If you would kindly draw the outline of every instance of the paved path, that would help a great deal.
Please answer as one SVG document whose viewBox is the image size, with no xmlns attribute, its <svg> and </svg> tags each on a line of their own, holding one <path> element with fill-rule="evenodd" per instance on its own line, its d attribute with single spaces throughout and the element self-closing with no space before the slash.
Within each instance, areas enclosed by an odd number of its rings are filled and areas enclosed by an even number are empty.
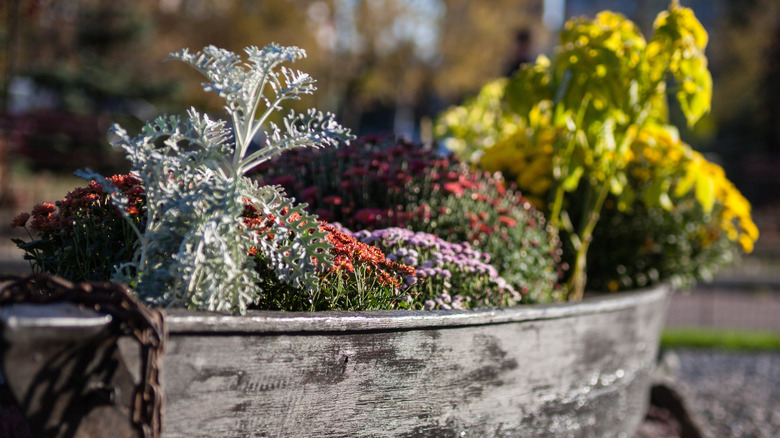
<svg viewBox="0 0 780 438">
<path fill-rule="evenodd" d="M 780 265 L 776 259 L 746 258 L 742 265 L 728 270 L 717 277 L 712 283 L 699 285 L 693 291 L 677 292 L 672 296 L 667 322 L 668 327 L 676 327 L 691 326 L 695 327 L 726 328 L 780 331 Z"/>
<path fill-rule="evenodd" d="M 727 328 L 753 330 L 764 330 L 780 332 L 780 288 L 767 288 L 746 284 L 737 287 L 715 283 L 711 286 L 700 287 L 688 293 L 675 293 L 672 298 L 667 320 L 667 327 L 702 327 L 723 329 Z"/>
</svg>

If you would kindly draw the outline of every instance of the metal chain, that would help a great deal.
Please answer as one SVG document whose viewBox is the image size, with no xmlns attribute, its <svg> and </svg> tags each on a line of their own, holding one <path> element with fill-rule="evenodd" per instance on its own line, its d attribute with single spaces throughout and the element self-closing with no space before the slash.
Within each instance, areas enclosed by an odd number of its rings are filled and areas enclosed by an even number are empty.
<svg viewBox="0 0 780 438">
<path fill-rule="evenodd" d="M 164 401 L 159 372 L 167 335 L 163 310 L 146 307 L 126 286 L 116 283 L 84 283 L 76 284 L 55 276 L 35 274 L 30 276 L 0 275 L 0 306 L 18 303 L 49 303 L 67 301 L 86 306 L 100 313 L 109 314 L 118 322 L 123 333 L 134 337 L 141 346 L 142 381 L 136 386 L 132 411 L 132 423 L 144 438 L 160 438 L 162 431 L 162 412 Z"/>
</svg>

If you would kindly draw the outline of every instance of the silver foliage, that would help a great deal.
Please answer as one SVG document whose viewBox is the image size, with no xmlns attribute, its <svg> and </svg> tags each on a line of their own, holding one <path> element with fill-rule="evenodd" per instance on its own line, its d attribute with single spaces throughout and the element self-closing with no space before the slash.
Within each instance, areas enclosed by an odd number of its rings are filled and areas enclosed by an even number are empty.
<svg viewBox="0 0 780 438">
<path fill-rule="evenodd" d="M 132 164 L 132 173 L 142 181 L 147 201 L 146 228 L 136 231 L 139 239 L 134 258 L 130 263 L 117 267 L 114 280 L 129 283 L 143 299 L 154 305 L 242 313 L 263 294 L 250 248 L 255 247 L 279 280 L 315 294 L 318 289 L 317 268 L 330 264 L 330 245 L 316 224 L 316 218 L 289 199 L 279 187 L 259 187 L 245 174 L 257 165 L 290 148 L 330 146 L 351 138 L 349 132 L 335 121 L 332 115 L 310 110 L 302 115 L 292 112 L 285 118 L 281 127 L 267 120 L 272 113 L 283 109 L 281 102 L 314 92 L 314 82 L 308 75 L 279 65 L 306 56 L 302 49 L 272 44 L 262 49 L 247 47 L 248 63 L 229 51 L 210 46 L 197 53 L 183 50 L 170 56 L 194 67 L 208 79 L 203 89 L 216 92 L 226 100 L 226 110 L 233 124 L 210 118 L 191 109 L 184 118 L 162 116 L 146 124 L 139 135 L 131 136 L 118 125 L 112 126 L 113 146 L 123 148 Z M 247 200 L 264 216 L 277 218 L 270 228 L 248 229 L 241 217 Z M 125 206 L 127 201 L 102 177 L 88 170 L 82 176 L 100 181 L 118 206 Z M 262 130 L 265 140 L 256 152 L 249 153 L 251 140 Z"/>
</svg>

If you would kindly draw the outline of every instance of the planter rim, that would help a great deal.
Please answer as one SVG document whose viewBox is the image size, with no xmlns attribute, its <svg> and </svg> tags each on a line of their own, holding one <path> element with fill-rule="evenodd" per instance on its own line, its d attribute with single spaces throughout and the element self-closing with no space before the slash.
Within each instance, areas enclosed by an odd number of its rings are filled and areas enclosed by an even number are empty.
<svg viewBox="0 0 780 438">
<path fill-rule="evenodd" d="M 440 310 L 428 311 L 418 310 L 292 312 L 270 311 L 251 311 L 242 316 L 180 310 L 169 311 L 166 320 L 168 331 L 172 334 L 203 333 L 266 333 L 357 332 L 455 327 L 557 319 L 589 314 L 611 312 L 667 299 L 672 287 L 666 283 L 651 287 L 625 292 L 587 297 L 582 302 L 525 305 L 503 308 L 489 308 L 466 310 Z"/>
</svg>

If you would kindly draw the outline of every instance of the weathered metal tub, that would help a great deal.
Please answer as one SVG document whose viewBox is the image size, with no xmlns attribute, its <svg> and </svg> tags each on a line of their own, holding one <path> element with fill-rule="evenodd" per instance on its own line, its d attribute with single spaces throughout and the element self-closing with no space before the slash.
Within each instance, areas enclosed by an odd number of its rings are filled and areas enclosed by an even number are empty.
<svg viewBox="0 0 780 438">
<path fill-rule="evenodd" d="M 580 303 L 466 311 L 402 312 L 327 312 L 315 314 L 260 312 L 241 317 L 175 311 L 166 317 L 169 335 L 161 366 L 165 398 L 164 437 L 340 436 L 521 437 L 630 437 L 646 413 L 659 340 L 668 304 L 668 288 L 658 288 L 588 299 Z M 13 305 L 2 310 L 4 340 L 3 372 L 10 383 L 23 373 L 8 354 L 26 318 Z M 122 347 L 113 354 L 131 370 L 138 365 L 131 348 Z M 10 385 L 17 400 L 31 400 L 29 385 Z M 93 331 L 105 317 L 93 315 L 77 324 Z M 53 336 L 64 333 L 65 320 L 49 332 Z"/>
</svg>

